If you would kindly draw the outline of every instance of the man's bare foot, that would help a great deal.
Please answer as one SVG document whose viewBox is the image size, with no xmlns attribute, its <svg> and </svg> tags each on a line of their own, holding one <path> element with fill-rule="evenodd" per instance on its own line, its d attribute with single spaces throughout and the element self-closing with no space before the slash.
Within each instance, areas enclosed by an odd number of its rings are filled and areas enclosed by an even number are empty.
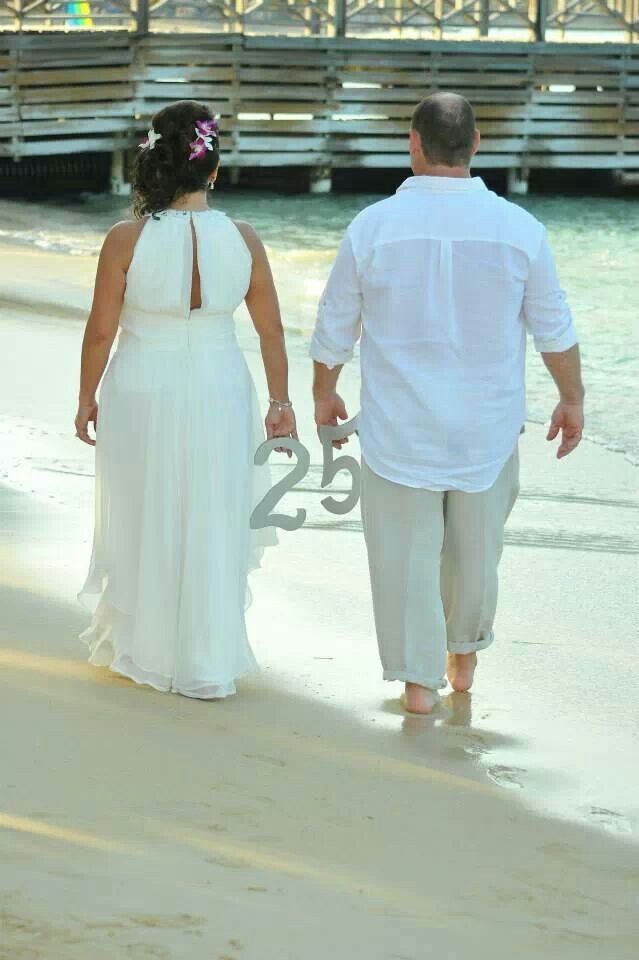
<svg viewBox="0 0 639 960">
<path fill-rule="evenodd" d="M 472 685 L 477 664 L 477 653 L 461 654 L 448 653 L 447 673 L 450 684 L 456 692 L 465 692 L 469 691 Z"/>
<path fill-rule="evenodd" d="M 440 701 L 440 697 L 437 691 L 424 687 L 414 683 L 406 683 L 405 688 L 405 692 L 399 700 L 407 713 L 426 715 L 430 714 Z"/>
</svg>

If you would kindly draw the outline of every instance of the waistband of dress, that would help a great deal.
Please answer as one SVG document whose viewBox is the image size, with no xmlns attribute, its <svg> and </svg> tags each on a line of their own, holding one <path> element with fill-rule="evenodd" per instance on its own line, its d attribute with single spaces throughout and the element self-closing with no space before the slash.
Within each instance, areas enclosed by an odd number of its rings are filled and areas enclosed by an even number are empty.
<svg viewBox="0 0 639 960">
<path fill-rule="evenodd" d="M 129 314 L 121 319 L 118 341 L 118 346 L 125 348 L 137 346 L 146 349 L 187 349 L 191 346 L 209 347 L 214 348 L 237 344 L 237 340 L 233 318 L 220 316 L 191 318 L 163 319 L 154 323 L 136 322 L 136 316 Z"/>
</svg>

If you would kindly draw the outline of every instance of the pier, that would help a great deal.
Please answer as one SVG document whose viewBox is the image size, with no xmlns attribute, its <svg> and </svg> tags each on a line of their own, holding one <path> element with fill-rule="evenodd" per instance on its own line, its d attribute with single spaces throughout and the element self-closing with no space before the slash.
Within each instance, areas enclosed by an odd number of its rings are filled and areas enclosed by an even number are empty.
<svg viewBox="0 0 639 960">
<path fill-rule="evenodd" d="M 484 144 L 474 167 L 508 171 L 510 190 L 525 191 L 528 171 L 541 169 L 608 170 L 634 181 L 639 170 L 639 45 L 633 42 L 507 41 L 488 39 L 382 39 L 374 35 L 346 36 L 333 15 L 331 31 L 316 17 L 314 31 L 310 20 L 294 35 L 259 35 L 225 27 L 224 32 L 182 32 L 185 27 L 152 31 L 148 17 L 135 20 L 130 29 L 113 29 L 99 19 L 97 5 L 78 5 L 92 8 L 91 29 L 52 29 L 70 21 L 51 21 L 49 30 L 0 31 L 0 164 L 19 175 L 36 158 L 111 156 L 113 189 L 125 189 L 127 157 L 148 127 L 151 116 L 166 103 L 183 98 L 203 99 L 221 116 L 223 162 L 237 180 L 244 169 L 304 170 L 311 190 L 329 190 L 333 171 L 406 168 L 406 133 L 414 104 L 433 90 L 453 90 L 468 96 L 475 106 Z M 548 8 L 543 1 L 526 27 L 532 37 L 546 36 Z M 634 21 L 628 20 L 627 37 L 636 37 Z M 474 25 L 480 37 L 482 18 Z"/>
</svg>

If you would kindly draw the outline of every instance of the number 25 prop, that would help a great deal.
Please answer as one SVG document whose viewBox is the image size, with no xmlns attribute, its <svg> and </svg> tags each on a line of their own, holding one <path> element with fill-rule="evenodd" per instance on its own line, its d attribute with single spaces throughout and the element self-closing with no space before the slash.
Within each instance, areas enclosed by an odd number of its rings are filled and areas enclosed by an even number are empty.
<svg viewBox="0 0 639 960">
<path fill-rule="evenodd" d="M 250 527 L 255 530 L 270 526 L 274 526 L 290 531 L 298 529 L 304 524 L 307 514 L 305 509 L 299 508 L 294 516 L 272 512 L 284 495 L 306 476 L 310 465 L 310 455 L 308 449 L 297 440 L 286 438 L 275 438 L 261 444 L 255 454 L 254 461 L 255 465 L 264 465 L 275 448 L 283 448 L 291 451 L 297 459 L 296 465 L 283 479 L 276 483 L 256 507 L 251 517 Z M 341 515 L 348 513 L 356 506 L 360 495 L 360 466 L 355 458 L 345 455 L 334 457 L 333 441 L 345 439 L 357 431 L 358 416 L 338 426 L 322 426 L 319 432 L 323 450 L 323 468 L 321 485 L 322 489 L 330 484 L 341 469 L 351 473 L 352 487 L 345 499 L 340 501 L 331 496 L 326 497 L 320 502 L 328 512 Z"/>
</svg>

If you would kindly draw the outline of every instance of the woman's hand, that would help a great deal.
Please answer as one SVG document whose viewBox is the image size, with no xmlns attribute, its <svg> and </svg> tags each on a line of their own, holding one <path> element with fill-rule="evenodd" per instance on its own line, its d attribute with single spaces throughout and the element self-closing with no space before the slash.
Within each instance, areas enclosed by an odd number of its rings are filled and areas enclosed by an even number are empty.
<svg viewBox="0 0 639 960">
<path fill-rule="evenodd" d="M 96 401 L 86 403 L 80 402 L 75 420 L 76 436 L 84 442 L 95 447 L 96 441 L 88 434 L 88 427 L 89 423 L 93 423 L 94 433 L 97 429 L 98 413 L 98 405 Z"/>
<path fill-rule="evenodd" d="M 268 440 L 278 437 L 282 437 L 298 439 L 295 414 L 291 406 L 280 409 L 276 404 L 271 404 L 268 411 L 265 421 L 266 432 Z M 281 447 L 277 447 L 276 452 L 287 452 L 289 458 L 292 456 L 291 451 Z"/>
</svg>

